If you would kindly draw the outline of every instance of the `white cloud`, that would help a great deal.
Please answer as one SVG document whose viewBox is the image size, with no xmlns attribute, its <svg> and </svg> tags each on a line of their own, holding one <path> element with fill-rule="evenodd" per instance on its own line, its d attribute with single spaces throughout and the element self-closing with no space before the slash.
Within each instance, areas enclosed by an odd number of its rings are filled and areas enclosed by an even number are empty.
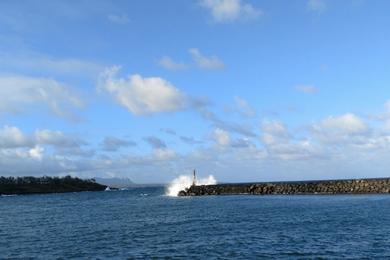
<svg viewBox="0 0 390 260">
<path fill-rule="evenodd" d="M 378 138 L 374 137 L 372 131 L 367 123 L 357 116 L 351 113 L 348 113 L 340 116 L 330 116 L 316 123 L 312 124 L 310 129 L 312 138 L 317 142 L 323 147 L 337 147 L 337 149 L 341 147 L 359 146 L 363 147 L 367 143 L 370 138 Z M 335 151 L 329 151 L 329 153 L 333 153 Z"/>
<path fill-rule="evenodd" d="M 331 116 L 323 120 L 318 124 L 314 127 L 318 130 L 325 131 L 329 131 L 336 132 L 342 134 L 361 134 L 367 132 L 368 128 L 367 124 L 361 119 L 355 115 L 351 113 L 348 113 L 337 117 Z"/>
<path fill-rule="evenodd" d="M 183 63 L 177 62 L 171 59 L 170 57 L 164 56 L 158 61 L 158 65 L 168 70 L 174 71 L 178 71 L 187 69 L 188 67 L 187 65 Z"/>
<path fill-rule="evenodd" d="M 47 106 L 55 115 L 72 120 L 77 119 L 77 117 L 74 112 L 74 108 L 82 108 L 83 103 L 79 97 L 68 87 L 52 79 L 44 78 L 39 78 L 20 76 L 0 76 L 0 96 L 5 97 L 0 104 L 0 113 L 20 113 L 29 111 L 30 108 L 42 108 L 42 106 Z"/>
<path fill-rule="evenodd" d="M 215 129 L 214 129 L 213 133 L 213 137 L 216 143 L 220 146 L 228 146 L 231 144 L 231 140 L 230 136 L 228 132 L 219 128 Z"/>
<path fill-rule="evenodd" d="M 263 143 L 267 145 L 271 145 L 280 142 L 280 140 L 286 140 L 289 138 L 289 134 L 287 129 L 285 125 L 281 122 L 277 121 L 263 121 L 261 128 L 262 132 L 262 139 Z"/>
<path fill-rule="evenodd" d="M 26 136 L 23 133 L 19 128 L 11 126 L 4 126 L 0 131 L 0 147 L 3 148 L 8 148 L 23 147 L 30 146 L 32 143 L 30 139 Z"/>
<path fill-rule="evenodd" d="M 29 154 L 32 159 L 40 161 L 42 160 L 44 151 L 44 148 L 39 146 L 35 146 L 35 147 L 29 150 Z"/>
<path fill-rule="evenodd" d="M 175 151 L 167 148 L 158 148 L 153 151 L 154 158 L 160 161 L 166 161 L 174 159 L 177 155 Z"/>
<path fill-rule="evenodd" d="M 34 134 L 23 133 L 20 129 L 14 126 L 9 126 L 5 125 L 0 131 L 0 149 L 7 149 L 28 147 L 29 148 L 36 146 L 48 145 L 54 147 L 61 149 L 70 148 L 77 148 L 87 144 L 87 143 L 79 138 L 74 136 L 66 135 L 62 131 L 42 130 L 36 130 Z"/>
<path fill-rule="evenodd" d="M 310 11 L 316 12 L 320 13 L 326 10 L 326 5 L 324 1 L 325 0 L 309 0 L 307 3 L 307 9 Z"/>
<path fill-rule="evenodd" d="M 132 75 L 127 78 L 118 78 L 117 75 L 120 69 L 119 67 L 111 67 L 102 74 L 99 86 L 99 89 L 108 92 L 113 97 L 115 101 L 129 110 L 133 114 L 138 116 L 164 112 L 171 112 L 184 109 L 187 105 L 187 101 L 184 94 L 169 82 L 164 79 L 157 77 L 149 77 L 145 78 L 138 74 Z"/>
<path fill-rule="evenodd" d="M 10 53 L 0 52 L 0 70 L 10 72 L 19 71 L 30 71 L 38 74 L 47 73 L 58 75 L 84 76 L 95 79 L 104 68 L 102 65 L 92 61 L 72 58 L 57 58 L 37 53 L 26 52 Z"/>
<path fill-rule="evenodd" d="M 309 94 L 313 94 L 319 92 L 319 89 L 316 87 L 312 85 L 298 85 L 300 86 L 296 86 L 295 89 L 300 92 Z"/>
<path fill-rule="evenodd" d="M 313 145 L 309 138 L 299 139 L 295 138 L 289 131 L 286 125 L 279 121 L 264 121 L 261 128 L 262 130 L 262 142 L 264 145 L 268 155 L 268 159 L 276 159 L 284 161 L 305 160 L 316 160 L 320 155 L 318 148 Z"/>
<path fill-rule="evenodd" d="M 110 22 L 118 24 L 127 24 L 131 21 L 130 20 L 126 14 L 109 14 L 107 17 Z"/>
<path fill-rule="evenodd" d="M 193 59 L 198 66 L 199 67 L 203 69 L 210 70 L 215 70 L 222 69 L 226 66 L 224 64 L 218 57 L 214 56 L 207 57 L 202 54 L 198 49 L 194 48 L 190 49 L 189 50 L 190 55 L 191 53 Z"/>
<path fill-rule="evenodd" d="M 254 117 L 256 116 L 256 112 L 254 108 L 250 106 L 248 102 L 244 99 L 240 97 L 237 96 L 233 98 L 236 106 L 236 111 L 241 115 L 245 117 Z"/>
<path fill-rule="evenodd" d="M 45 130 L 37 130 L 35 133 L 35 139 L 38 144 L 42 144 L 55 146 L 64 148 L 65 147 L 79 147 L 86 144 L 86 142 L 78 138 L 70 136 L 66 136 L 63 132 L 59 131 Z"/>
<path fill-rule="evenodd" d="M 261 10 L 256 8 L 251 5 L 244 2 L 240 0 L 201 0 L 200 3 L 201 6 L 209 11 L 216 22 L 230 22 L 235 21 L 240 19 L 245 20 L 256 19 L 264 13 Z"/>
<path fill-rule="evenodd" d="M 104 153 L 103 151 L 87 145 L 85 150 L 77 137 L 53 130 L 38 130 L 30 132 L 23 132 L 18 127 L 6 126 L 0 129 L 0 170 L 5 175 L 40 175 L 44 174 L 57 175 L 70 174 L 89 177 L 113 175 L 130 177 L 137 181 L 166 181 L 175 175 L 181 174 L 196 166 L 200 173 L 212 173 L 221 181 L 247 181 L 250 177 L 253 181 L 272 180 L 282 180 L 355 177 L 359 176 L 376 177 L 389 171 L 388 159 L 390 155 L 390 134 L 378 125 L 351 113 L 338 116 L 330 116 L 311 124 L 310 127 L 299 126 L 295 129 L 281 121 L 263 121 L 261 127 L 261 140 L 257 135 L 243 137 L 237 132 L 213 125 L 213 131 L 207 138 L 212 138 L 213 143 L 208 139 L 200 145 L 193 146 L 190 151 L 186 151 L 181 154 L 171 145 L 181 145 L 174 141 L 169 142 L 169 149 L 165 142 L 157 138 L 144 138 L 152 147 L 150 152 L 145 154 L 129 155 L 128 150 L 121 153 Z M 111 137 L 108 143 L 121 146 L 127 140 Z M 184 138 L 185 141 L 193 142 L 197 139 Z M 214 115 L 210 115 L 213 121 L 218 122 Z M 390 113 L 390 102 L 386 106 Z M 100 142 L 99 147 L 105 149 Z"/>
</svg>

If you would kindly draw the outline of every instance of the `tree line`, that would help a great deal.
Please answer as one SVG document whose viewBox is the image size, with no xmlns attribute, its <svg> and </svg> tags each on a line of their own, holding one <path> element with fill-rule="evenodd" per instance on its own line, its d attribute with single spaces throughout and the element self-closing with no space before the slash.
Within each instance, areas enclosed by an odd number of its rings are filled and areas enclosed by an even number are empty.
<svg viewBox="0 0 390 260">
<path fill-rule="evenodd" d="M 53 193 L 69 192 L 88 191 L 97 191 L 104 190 L 106 186 L 99 184 L 93 179 L 82 179 L 75 177 L 68 176 L 62 177 L 52 177 L 48 176 L 38 177 L 27 176 L 23 177 L 8 177 L 0 176 L 0 194 L 6 195 L 21 194 Z"/>
</svg>

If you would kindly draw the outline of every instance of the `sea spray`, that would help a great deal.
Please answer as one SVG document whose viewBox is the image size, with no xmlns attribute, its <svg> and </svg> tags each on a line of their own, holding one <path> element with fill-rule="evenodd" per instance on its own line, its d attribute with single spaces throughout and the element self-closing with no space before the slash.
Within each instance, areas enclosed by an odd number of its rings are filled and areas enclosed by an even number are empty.
<svg viewBox="0 0 390 260">
<path fill-rule="evenodd" d="M 181 175 L 173 180 L 168 186 L 166 189 L 166 193 L 164 193 L 168 196 L 178 196 L 178 194 L 181 190 L 185 190 L 187 188 L 191 187 L 193 180 L 190 176 L 186 175 Z M 210 175 L 206 178 L 201 178 L 196 180 L 196 185 L 212 185 L 217 183 L 215 178 L 211 175 Z"/>
</svg>

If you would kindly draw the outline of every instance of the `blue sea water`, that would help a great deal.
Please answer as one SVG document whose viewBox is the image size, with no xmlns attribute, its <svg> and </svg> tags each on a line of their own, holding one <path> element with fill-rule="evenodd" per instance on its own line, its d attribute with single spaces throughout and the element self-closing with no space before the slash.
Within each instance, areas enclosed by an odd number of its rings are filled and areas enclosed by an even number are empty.
<svg viewBox="0 0 390 260">
<path fill-rule="evenodd" d="M 390 195 L 314 196 L 220 196 L 181 198 L 164 196 L 164 187 L 158 188 L 136 188 L 126 191 L 104 192 L 91 192 L 5 197 L 0 197 L 0 258 L 78 259 L 174 258 L 183 259 L 302 259 L 319 258 L 327 259 L 340 258 L 390 258 Z"/>
</svg>

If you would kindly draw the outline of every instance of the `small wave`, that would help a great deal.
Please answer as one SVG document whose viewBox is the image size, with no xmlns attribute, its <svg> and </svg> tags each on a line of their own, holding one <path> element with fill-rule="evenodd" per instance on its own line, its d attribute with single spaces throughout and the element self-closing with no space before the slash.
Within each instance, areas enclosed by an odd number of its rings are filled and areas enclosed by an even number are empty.
<svg viewBox="0 0 390 260">
<path fill-rule="evenodd" d="M 17 194 L 13 194 L 9 195 L 5 194 L 1 194 L 0 197 L 10 197 L 19 196 Z"/>
<path fill-rule="evenodd" d="M 166 189 L 166 191 L 165 195 L 168 196 L 176 197 L 180 191 L 184 190 L 187 188 L 191 187 L 193 181 L 191 177 L 187 175 L 181 175 L 173 180 L 168 186 Z M 211 175 L 210 174 L 207 178 L 203 178 L 199 179 L 196 181 L 196 185 L 212 185 L 217 183 L 215 178 Z"/>
</svg>

